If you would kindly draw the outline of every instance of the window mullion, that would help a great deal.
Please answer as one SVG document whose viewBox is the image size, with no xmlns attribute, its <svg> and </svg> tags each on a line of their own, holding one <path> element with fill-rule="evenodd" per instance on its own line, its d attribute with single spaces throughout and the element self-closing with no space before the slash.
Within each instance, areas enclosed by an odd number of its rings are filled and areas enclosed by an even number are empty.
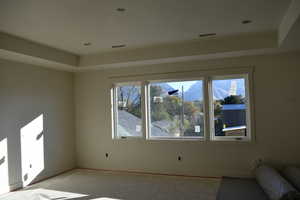
<svg viewBox="0 0 300 200">
<path fill-rule="evenodd" d="M 117 91 L 116 86 L 113 86 L 113 106 L 112 104 L 113 110 L 112 108 L 114 116 L 113 119 L 113 127 L 114 125 L 113 130 L 114 138 L 118 138 L 119 137 L 117 131 L 118 119 L 118 115 L 117 108 L 118 110 L 117 103 Z"/>
<path fill-rule="evenodd" d="M 143 82 L 142 84 L 141 93 L 141 98 L 142 120 L 142 134 L 144 139 L 147 139 L 148 137 L 148 123 L 149 125 L 148 118 L 148 84 L 147 82 Z"/>
<path fill-rule="evenodd" d="M 211 89 L 210 85 L 211 85 L 210 81 L 211 81 L 209 77 L 205 77 L 204 80 L 204 91 L 203 89 L 204 95 L 204 106 L 205 124 L 205 131 L 204 136 L 205 140 L 210 140 L 211 134 L 211 114 L 210 116 L 211 110 Z"/>
<path fill-rule="evenodd" d="M 246 106 L 247 110 L 246 117 L 247 135 L 247 140 L 251 141 L 250 140 L 254 137 L 250 134 L 252 134 L 252 123 L 254 123 L 254 120 L 251 119 L 251 112 L 253 111 L 252 108 L 251 99 L 253 99 L 249 96 L 253 94 L 249 92 L 251 91 L 249 90 L 253 91 L 252 90 L 250 86 L 249 74 L 245 75 L 245 82 L 246 98 Z M 252 84 L 252 81 L 251 82 Z"/>
</svg>

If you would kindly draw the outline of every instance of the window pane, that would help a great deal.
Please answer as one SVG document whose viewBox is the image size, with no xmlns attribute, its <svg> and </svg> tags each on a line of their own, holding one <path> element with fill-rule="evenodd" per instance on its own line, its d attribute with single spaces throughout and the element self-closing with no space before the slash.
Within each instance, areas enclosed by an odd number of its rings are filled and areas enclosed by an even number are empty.
<svg viewBox="0 0 300 200">
<path fill-rule="evenodd" d="M 151 137 L 204 137 L 204 124 L 203 101 L 203 81 L 190 81 L 168 82 L 159 82 L 150 84 L 150 116 L 151 120 L 150 127 L 151 127 L 150 134 Z"/>
<path fill-rule="evenodd" d="M 127 136 L 125 137 L 132 136 L 142 136 L 142 127 L 141 104 L 141 87 L 138 85 L 126 85 L 122 86 L 118 86 L 117 89 L 117 108 L 118 106 L 117 113 L 117 135 L 118 137 Z"/>
<path fill-rule="evenodd" d="M 246 136 L 247 132 L 246 120 L 247 104 L 245 85 L 245 78 L 239 78 L 237 79 L 215 80 L 212 81 L 213 96 L 214 120 L 215 136 L 234 136 L 238 137 L 242 136 Z"/>
</svg>

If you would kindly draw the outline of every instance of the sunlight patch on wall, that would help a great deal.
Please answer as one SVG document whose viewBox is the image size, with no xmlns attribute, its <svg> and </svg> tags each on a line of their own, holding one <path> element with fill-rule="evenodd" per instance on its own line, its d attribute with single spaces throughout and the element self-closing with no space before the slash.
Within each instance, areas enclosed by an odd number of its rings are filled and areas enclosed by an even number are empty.
<svg viewBox="0 0 300 200">
<path fill-rule="evenodd" d="M 21 148 L 22 168 L 22 181 L 24 187 L 31 183 L 44 169 L 44 147 L 43 124 L 43 114 L 42 114 L 36 118 L 25 126 L 21 128 L 20 132 L 21 136 Z"/>
<path fill-rule="evenodd" d="M 2 194 L 8 192 L 9 192 L 9 181 L 8 166 L 8 162 L 7 145 L 7 138 L 0 140 L 0 194 Z"/>
</svg>

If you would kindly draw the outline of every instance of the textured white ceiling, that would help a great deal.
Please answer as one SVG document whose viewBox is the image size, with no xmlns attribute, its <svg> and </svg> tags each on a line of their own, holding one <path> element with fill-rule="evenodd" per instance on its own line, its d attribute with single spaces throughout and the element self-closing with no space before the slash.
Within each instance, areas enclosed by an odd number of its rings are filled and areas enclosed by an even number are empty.
<svg viewBox="0 0 300 200">
<path fill-rule="evenodd" d="M 0 31 L 14 35 L 46 45 L 67 51 L 82 55 L 112 50 L 111 45 L 127 44 L 126 48 L 146 46 L 156 44 L 189 40 L 197 38 L 199 34 L 214 32 L 218 35 L 234 34 L 248 32 L 255 32 L 276 30 L 290 2 L 289 0 L 169 0 L 0 0 Z M 254 23 L 243 25 L 241 21 L 249 18 Z M 117 12 L 116 8 L 126 8 L 126 12 Z M 83 46 L 84 42 L 91 42 L 92 46 Z"/>
</svg>

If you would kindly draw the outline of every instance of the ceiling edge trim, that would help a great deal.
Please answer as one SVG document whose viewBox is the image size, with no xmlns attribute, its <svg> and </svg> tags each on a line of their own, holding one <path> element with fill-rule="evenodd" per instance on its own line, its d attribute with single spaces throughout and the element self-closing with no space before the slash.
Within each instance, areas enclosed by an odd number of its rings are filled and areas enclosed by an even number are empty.
<svg viewBox="0 0 300 200">
<path fill-rule="evenodd" d="M 0 49 L 0 59 L 12 61 L 26 64 L 30 64 L 35 66 L 53 69 L 56 70 L 72 72 L 75 72 L 77 68 L 76 66 L 69 65 L 56 62 L 43 59 L 18 53 L 4 50 L 2 49 Z"/>
<path fill-rule="evenodd" d="M 11 35 L 6 33 L 0 32 L 0 50 L 21 54 L 28 56 L 50 61 L 53 62 L 71 66 L 78 66 L 79 62 L 79 56 L 62 50 L 51 47 L 31 41 L 18 37 Z"/>
<path fill-rule="evenodd" d="M 168 63 L 174 63 L 192 61 L 209 60 L 214 59 L 218 59 L 229 58 L 247 56 L 264 55 L 268 55 L 282 53 L 286 52 L 291 51 L 290 49 L 270 48 L 264 48 L 260 49 L 256 49 L 237 51 L 227 52 L 223 53 L 219 53 L 200 55 L 187 56 L 156 59 L 152 59 L 140 61 L 124 62 L 109 64 L 103 64 L 99 65 L 82 67 L 78 67 L 76 71 L 74 72 L 81 72 L 90 71 L 101 70 L 128 67 L 140 66 L 153 65 Z"/>
</svg>

